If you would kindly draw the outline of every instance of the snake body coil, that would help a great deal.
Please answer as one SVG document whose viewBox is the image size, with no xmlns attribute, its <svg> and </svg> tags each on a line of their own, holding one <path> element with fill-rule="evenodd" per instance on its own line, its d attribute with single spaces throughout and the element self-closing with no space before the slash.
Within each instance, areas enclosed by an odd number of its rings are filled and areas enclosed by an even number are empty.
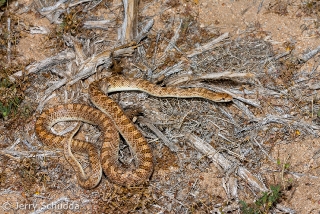
<svg viewBox="0 0 320 214">
<path fill-rule="evenodd" d="M 203 88 L 192 88 L 184 89 L 169 87 L 160 87 L 142 79 L 136 79 L 126 78 L 122 76 L 111 76 L 91 83 L 89 87 L 89 93 L 91 101 L 98 109 L 82 104 L 71 104 L 59 105 L 44 111 L 37 120 L 35 127 L 36 134 L 41 141 L 50 147 L 55 148 L 65 148 L 65 156 L 76 172 L 79 185 L 87 189 L 91 189 L 98 185 L 102 174 L 102 169 L 110 181 L 119 185 L 126 186 L 135 186 L 141 184 L 149 179 L 153 171 L 153 158 L 151 149 L 144 137 L 131 121 L 125 115 L 120 106 L 107 95 L 107 93 L 118 91 L 136 90 L 143 91 L 154 96 L 161 97 L 177 97 L 181 98 L 198 97 L 218 102 L 227 102 L 232 100 L 231 96 L 225 93 L 216 93 Z M 98 126 L 102 134 L 103 142 L 99 157 L 99 151 L 92 143 L 72 139 L 74 132 L 68 137 L 55 135 L 50 130 L 54 124 L 62 121 L 81 121 Z M 119 136 L 118 131 L 128 144 L 131 152 L 135 160 L 135 166 L 128 169 L 124 167 L 119 161 Z M 85 174 L 80 165 L 71 153 L 70 148 L 66 147 L 66 143 L 70 145 L 74 151 L 88 153 L 91 166 L 91 172 Z"/>
</svg>

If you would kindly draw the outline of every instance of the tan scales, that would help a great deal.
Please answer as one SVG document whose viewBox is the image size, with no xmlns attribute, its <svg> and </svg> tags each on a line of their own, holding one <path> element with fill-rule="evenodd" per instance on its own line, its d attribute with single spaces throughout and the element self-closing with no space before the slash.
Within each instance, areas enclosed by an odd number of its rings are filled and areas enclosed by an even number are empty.
<svg viewBox="0 0 320 214">
<path fill-rule="evenodd" d="M 119 105 L 105 94 L 118 91 L 130 91 L 135 90 L 145 92 L 153 96 L 162 97 L 191 98 L 202 98 L 217 102 L 227 102 L 232 100 L 231 96 L 225 93 L 218 93 L 202 88 L 190 88 L 184 89 L 172 87 L 161 87 L 142 79 L 127 78 L 118 75 L 101 79 L 94 82 L 89 86 L 89 93 L 91 101 L 98 109 L 82 104 L 71 104 L 59 105 L 44 111 L 37 120 L 35 127 L 36 134 L 41 141 L 50 147 L 55 148 L 64 148 L 64 155 L 75 171 L 80 186 L 84 188 L 89 189 L 96 187 L 101 179 L 102 173 L 102 169 L 111 182 L 124 186 L 137 186 L 147 181 L 150 177 L 153 171 L 153 157 L 151 149 L 144 137 L 131 121 L 127 118 Z M 59 136 L 51 133 L 50 128 L 56 123 L 63 121 L 82 121 L 97 126 L 102 133 L 102 137 L 103 141 L 100 153 L 97 148 L 91 143 L 77 140 L 72 138 L 80 127 L 80 124 L 70 133 L 66 136 Z M 119 132 L 127 143 L 135 160 L 135 167 L 128 168 L 124 168 L 119 160 Z M 86 174 L 71 152 L 71 146 L 74 151 L 88 153 L 91 166 L 91 171 Z"/>
</svg>

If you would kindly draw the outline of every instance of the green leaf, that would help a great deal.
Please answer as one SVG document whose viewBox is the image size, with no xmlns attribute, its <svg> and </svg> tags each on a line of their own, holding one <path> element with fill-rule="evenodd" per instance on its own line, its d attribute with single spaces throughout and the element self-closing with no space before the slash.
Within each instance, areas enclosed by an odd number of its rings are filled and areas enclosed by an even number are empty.
<svg viewBox="0 0 320 214">
<path fill-rule="evenodd" d="M 284 166 L 285 169 L 289 169 L 290 165 L 289 163 L 286 163 Z"/>
<path fill-rule="evenodd" d="M 0 7 L 4 5 L 6 2 L 6 0 L 0 0 Z"/>
</svg>

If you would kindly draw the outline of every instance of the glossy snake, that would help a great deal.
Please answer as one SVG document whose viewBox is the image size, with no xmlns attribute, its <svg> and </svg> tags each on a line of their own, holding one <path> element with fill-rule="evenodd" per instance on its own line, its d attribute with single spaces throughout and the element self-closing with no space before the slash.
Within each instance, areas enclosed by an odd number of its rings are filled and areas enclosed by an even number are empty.
<svg viewBox="0 0 320 214">
<path fill-rule="evenodd" d="M 144 137 L 138 130 L 130 119 L 127 118 L 120 106 L 106 95 L 112 92 L 134 90 L 145 92 L 153 96 L 162 97 L 193 98 L 202 98 L 217 102 L 227 102 L 232 100 L 231 96 L 225 93 L 218 93 L 202 88 L 189 88 L 185 89 L 170 87 L 160 87 L 142 79 L 127 78 L 117 75 L 98 80 L 90 84 L 89 89 L 89 93 L 91 101 L 98 109 L 82 104 L 71 104 L 59 105 L 44 111 L 37 120 L 35 127 L 36 134 L 41 141 L 52 148 L 64 148 L 65 157 L 75 170 L 79 184 L 82 188 L 90 189 L 96 187 L 101 179 L 102 173 L 102 169 L 111 182 L 124 186 L 135 186 L 141 184 L 149 179 L 153 171 L 153 158 L 151 149 Z M 52 133 L 50 129 L 54 124 L 62 121 L 81 121 L 98 126 L 102 134 L 103 143 L 100 152 L 93 144 L 86 142 L 77 140 L 72 138 L 79 126 L 68 136 L 59 136 Z M 127 168 L 123 167 L 119 160 L 119 132 L 130 147 L 130 151 L 135 160 L 135 167 Z M 83 171 L 81 166 L 71 153 L 70 146 L 75 151 L 88 153 L 91 166 L 91 171 L 87 173 Z"/>
</svg>

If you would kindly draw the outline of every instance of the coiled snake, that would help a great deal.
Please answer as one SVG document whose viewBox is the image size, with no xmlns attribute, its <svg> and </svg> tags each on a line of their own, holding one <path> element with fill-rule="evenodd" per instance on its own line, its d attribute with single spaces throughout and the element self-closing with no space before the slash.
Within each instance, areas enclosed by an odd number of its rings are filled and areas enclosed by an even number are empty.
<svg viewBox="0 0 320 214">
<path fill-rule="evenodd" d="M 195 98 L 195 97 L 207 99 L 216 102 L 227 102 L 232 100 L 231 96 L 225 93 L 218 93 L 202 88 L 189 88 L 185 89 L 170 87 L 160 87 L 142 79 L 125 78 L 124 76 L 118 75 L 107 77 L 91 83 L 89 87 L 89 93 L 91 101 L 98 109 L 82 104 L 72 104 L 58 105 L 52 108 L 45 110 L 36 121 L 35 130 L 38 137 L 41 141 L 50 147 L 55 148 L 64 148 L 64 155 L 75 171 L 80 186 L 84 188 L 89 189 L 96 187 L 101 179 L 102 173 L 102 169 L 111 182 L 115 183 L 122 186 L 134 186 L 142 184 L 149 179 L 153 171 L 153 156 L 150 147 L 145 139 L 132 122 L 125 115 L 120 106 L 106 95 L 112 92 L 134 90 L 143 91 L 153 96 L 162 97 Z M 102 134 L 103 144 L 100 152 L 92 143 L 77 140 L 72 138 L 77 131 L 80 125 L 71 133 L 66 136 L 59 136 L 52 133 L 50 129 L 54 124 L 63 121 L 81 121 L 98 126 Z M 128 144 L 131 152 L 135 160 L 135 167 L 128 168 L 124 168 L 119 160 L 119 136 L 118 131 Z M 87 173 L 84 172 L 81 166 L 71 152 L 70 146 L 75 151 L 88 153 L 91 166 L 91 171 Z"/>
</svg>

